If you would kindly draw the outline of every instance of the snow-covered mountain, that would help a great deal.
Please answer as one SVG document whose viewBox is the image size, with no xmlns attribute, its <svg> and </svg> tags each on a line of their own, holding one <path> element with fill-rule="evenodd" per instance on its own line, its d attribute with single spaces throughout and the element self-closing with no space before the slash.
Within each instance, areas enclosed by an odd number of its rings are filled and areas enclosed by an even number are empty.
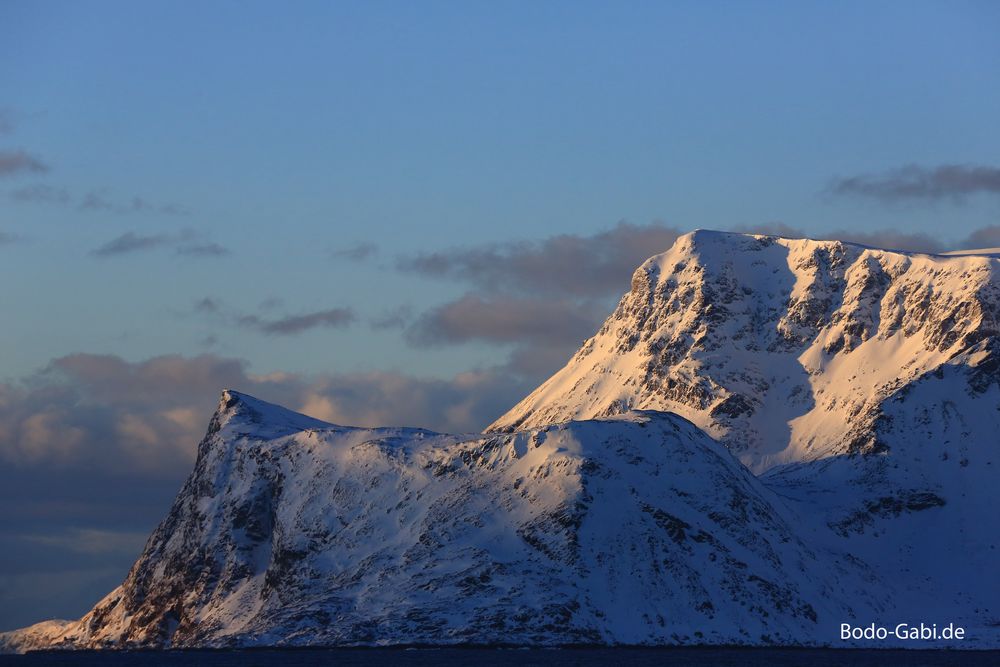
<svg viewBox="0 0 1000 667">
<path fill-rule="evenodd" d="M 125 581 L 80 621 L 23 638 L 21 648 L 43 644 L 78 647 L 397 643 L 739 643 L 823 641 L 844 618 L 858 623 L 884 602 L 876 574 L 847 555 L 809 545 L 779 500 L 717 443 L 681 417 L 661 412 L 632 412 L 612 419 L 551 425 L 513 434 L 453 436 L 412 429 L 356 429 L 326 424 L 231 391 L 226 392 L 198 453 L 196 468 Z"/>
<path fill-rule="evenodd" d="M 697 230 L 680 238 L 669 251 L 646 261 L 633 275 L 632 287 L 595 336 L 586 342 L 567 365 L 487 429 L 502 432 L 563 421 L 615 415 L 632 409 L 667 410 L 684 416 L 724 444 L 756 472 L 778 464 L 855 453 L 875 453 L 905 447 L 916 433 L 907 425 L 893 425 L 894 406 L 916 392 L 909 404 L 959 398 L 968 424 L 934 410 L 914 418 L 940 442 L 951 440 L 951 458 L 964 459 L 960 434 L 972 428 L 979 437 L 999 432 L 1000 416 L 996 409 L 1000 360 L 1000 258 L 987 255 L 936 256 L 881 250 L 835 241 L 813 241 Z M 946 390 L 922 388 L 945 376 L 962 376 Z"/>
<path fill-rule="evenodd" d="M 0 636 L 7 649 L 52 646 L 79 647 L 406 643 L 761 643 L 846 645 L 839 640 L 839 624 L 955 623 L 966 628 L 967 641 L 944 643 L 955 648 L 1000 647 L 1000 576 L 995 575 L 1000 522 L 996 507 L 1000 397 L 997 326 L 1000 316 L 1000 257 L 991 254 L 921 255 L 829 242 L 698 231 L 641 265 L 615 313 L 561 370 L 482 434 L 455 436 L 401 428 L 358 429 L 329 425 L 234 392 L 226 392 L 199 451 L 195 469 L 124 583 L 78 622 L 45 624 Z"/>
<path fill-rule="evenodd" d="M 682 415 L 724 444 L 801 514 L 795 525 L 814 524 L 826 541 L 861 557 L 880 573 L 895 573 L 893 600 L 898 613 L 933 613 L 994 629 L 1000 622 L 1000 576 L 995 574 L 1000 538 L 1000 513 L 995 511 L 1000 470 L 1000 257 L 994 250 L 931 255 L 882 250 L 841 242 L 697 231 L 681 237 L 669 251 L 648 260 L 634 274 L 631 289 L 594 337 L 584 343 L 567 365 L 487 429 L 501 433 L 558 421 L 608 416 L 635 409 L 662 410 Z"/>
</svg>

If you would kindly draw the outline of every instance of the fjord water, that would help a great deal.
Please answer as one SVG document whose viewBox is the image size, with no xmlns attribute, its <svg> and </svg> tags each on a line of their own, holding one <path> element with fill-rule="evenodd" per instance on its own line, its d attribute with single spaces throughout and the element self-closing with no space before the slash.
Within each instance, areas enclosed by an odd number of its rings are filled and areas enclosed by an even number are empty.
<svg viewBox="0 0 1000 667">
<path fill-rule="evenodd" d="M 68 667 L 121 667 L 144 666 L 183 667 L 201 665 L 212 667 L 309 667 L 317 666 L 368 667 L 391 665 L 402 667 L 457 667 L 467 665 L 482 667 L 519 666 L 595 667 L 609 665 L 644 667 L 662 666 L 673 667 L 839 667 L 846 664 L 855 667 L 963 667 L 992 666 L 1000 664 L 1000 651 L 956 651 L 703 648 L 494 649 L 445 648 L 440 649 L 347 649 L 176 651 L 74 651 L 42 652 L 23 655 L 0 655 L 0 667 L 64 665 Z"/>
</svg>

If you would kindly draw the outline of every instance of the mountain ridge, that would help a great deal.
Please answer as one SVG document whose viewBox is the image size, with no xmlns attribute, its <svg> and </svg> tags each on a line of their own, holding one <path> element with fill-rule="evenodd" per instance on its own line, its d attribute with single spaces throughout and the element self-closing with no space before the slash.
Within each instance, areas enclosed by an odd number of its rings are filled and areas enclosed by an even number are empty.
<svg viewBox="0 0 1000 667">
<path fill-rule="evenodd" d="M 275 429 L 260 417 L 288 412 L 227 390 L 201 444 L 195 469 L 124 583 L 78 622 L 56 627 L 35 644 L 71 648 L 438 643 L 590 644 L 737 643 L 815 641 L 836 618 L 855 617 L 859 609 L 878 606 L 878 596 L 867 591 L 872 573 L 845 555 L 815 551 L 789 526 L 779 500 L 720 446 L 682 418 L 667 413 L 635 412 L 610 419 L 552 425 L 519 434 L 450 436 L 414 429 L 366 429 L 317 424 L 305 417 L 306 430 Z M 33 639 L 6 637 L 7 645 L 25 649 Z M 696 618 L 684 620 L 680 611 L 691 609 Z"/>
<path fill-rule="evenodd" d="M 884 395 L 948 363 L 962 363 L 972 368 L 983 365 L 980 384 L 994 384 L 1000 305 L 1000 259 L 983 256 L 951 256 L 892 252 L 836 241 L 793 240 L 770 236 L 698 231 L 680 237 L 669 251 L 648 259 L 633 274 L 632 286 L 595 336 L 585 342 L 567 365 L 486 429 L 499 432 L 554 421 L 612 414 L 630 408 L 670 410 L 682 415 L 724 442 L 758 473 L 773 465 L 848 452 L 878 450 L 886 445 L 872 436 L 872 424 L 838 430 L 824 423 L 825 412 L 836 422 L 843 413 L 867 422 L 876 421 Z"/>
<path fill-rule="evenodd" d="M 1000 581 L 979 575 L 994 569 L 1000 520 L 995 512 L 996 433 L 1000 431 L 1000 257 L 892 252 L 839 242 L 697 231 L 642 264 L 612 315 L 560 370 L 481 434 L 449 435 L 413 428 L 355 428 L 328 424 L 226 389 L 200 446 L 194 470 L 124 583 L 78 622 L 43 624 L 0 636 L 0 649 L 17 650 L 42 646 L 72 648 L 453 643 L 541 645 L 588 644 L 872 645 L 838 640 L 839 623 L 954 622 L 968 628 L 969 640 L 950 648 L 1000 647 Z"/>
</svg>

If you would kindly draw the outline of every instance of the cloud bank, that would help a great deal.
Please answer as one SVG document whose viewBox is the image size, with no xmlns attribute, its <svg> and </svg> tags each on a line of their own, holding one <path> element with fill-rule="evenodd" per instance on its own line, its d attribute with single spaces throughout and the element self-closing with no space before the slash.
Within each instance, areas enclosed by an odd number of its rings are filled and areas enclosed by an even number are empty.
<svg viewBox="0 0 1000 667">
<path fill-rule="evenodd" d="M 475 343 L 508 347 L 507 371 L 536 383 L 558 369 L 587 337 L 593 334 L 621 294 L 626 291 L 633 271 L 644 259 L 668 249 L 682 232 L 678 228 L 659 223 L 642 225 L 620 222 L 612 228 L 589 235 L 561 234 L 541 240 L 486 244 L 399 257 L 395 265 L 401 272 L 467 286 L 464 295 L 399 323 L 404 329 L 404 339 L 412 345 L 422 347 Z"/>
<path fill-rule="evenodd" d="M 949 164 L 932 167 L 911 164 L 876 174 L 866 174 L 836 179 L 828 186 L 831 194 L 865 197 L 887 202 L 911 200 L 935 200 L 948 199 L 960 201 L 971 195 L 982 193 L 1000 194 L 1000 168 L 982 165 Z"/>
<path fill-rule="evenodd" d="M 471 293 L 426 312 L 406 332 L 407 339 L 416 345 L 429 346 L 452 344 L 477 340 L 501 344 L 510 343 L 524 345 L 559 345 L 569 342 L 579 343 L 595 332 L 595 323 L 608 314 L 604 309 L 589 301 L 583 303 L 567 299 L 540 299 L 515 296 Z"/>
<path fill-rule="evenodd" d="M 445 379 L 423 379 L 387 372 L 303 375 L 280 373 L 262 376 L 249 373 L 245 361 L 214 355 L 189 357 L 170 355 L 133 363 L 111 355 L 76 354 L 55 359 L 44 370 L 15 382 L 0 383 L 0 630 L 19 627 L 43 618 L 54 608 L 69 616 L 79 615 L 120 582 L 154 525 L 166 512 L 192 462 L 222 388 L 230 387 L 335 423 L 368 426 L 403 424 L 453 432 L 478 431 L 529 390 L 522 380 L 501 369 L 480 369 Z"/>
<path fill-rule="evenodd" d="M 556 294 L 575 297 L 600 297 L 625 291 L 632 273 L 636 266 L 651 255 L 667 250 L 682 232 L 676 228 L 659 223 L 639 225 L 622 222 L 611 229 L 591 235 L 562 234 L 539 241 L 526 241 L 488 244 L 401 257 L 396 264 L 401 270 L 433 278 L 465 281 L 482 291 Z"/>
<path fill-rule="evenodd" d="M 230 387 L 329 420 L 349 425 L 407 424 L 448 431 L 477 430 L 488 424 L 524 387 L 501 369 L 486 369 L 462 374 L 450 380 L 419 379 L 396 373 L 319 374 L 310 376 L 282 373 L 261 376 L 249 373 L 245 361 L 213 355 L 190 357 L 168 355 L 132 363 L 113 355 L 73 354 L 53 360 L 45 369 L 18 382 L 0 383 L 0 459 L 12 466 L 126 471 L 173 475 L 187 471 L 222 388 Z"/>
</svg>

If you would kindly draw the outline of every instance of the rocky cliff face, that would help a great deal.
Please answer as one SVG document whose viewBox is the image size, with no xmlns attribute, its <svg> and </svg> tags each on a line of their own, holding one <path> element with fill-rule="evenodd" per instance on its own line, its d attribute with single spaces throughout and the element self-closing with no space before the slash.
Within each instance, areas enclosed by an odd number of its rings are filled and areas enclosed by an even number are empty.
<svg viewBox="0 0 1000 667">
<path fill-rule="evenodd" d="M 566 366 L 487 429 L 503 432 L 574 419 L 613 415 L 632 409 L 666 410 L 682 415 L 718 439 L 757 472 L 779 464 L 846 454 L 907 450 L 911 432 L 893 425 L 894 406 L 919 393 L 921 405 L 934 412 L 957 400 L 988 419 L 977 424 L 988 432 L 1000 428 L 1000 412 L 983 407 L 996 405 L 1000 362 L 998 334 L 1000 315 L 1000 259 L 993 256 L 932 256 L 879 250 L 835 241 L 792 240 L 773 237 L 701 231 L 682 236 L 670 250 L 647 261 L 634 274 L 631 289 L 595 336 L 586 342 Z M 920 388 L 932 385 L 931 378 L 957 374 L 963 378 L 959 396 L 930 396 Z M 941 431 L 934 436 L 957 443 L 959 434 Z M 934 427 L 949 430 L 955 423 L 939 421 Z"/>
</svg>

